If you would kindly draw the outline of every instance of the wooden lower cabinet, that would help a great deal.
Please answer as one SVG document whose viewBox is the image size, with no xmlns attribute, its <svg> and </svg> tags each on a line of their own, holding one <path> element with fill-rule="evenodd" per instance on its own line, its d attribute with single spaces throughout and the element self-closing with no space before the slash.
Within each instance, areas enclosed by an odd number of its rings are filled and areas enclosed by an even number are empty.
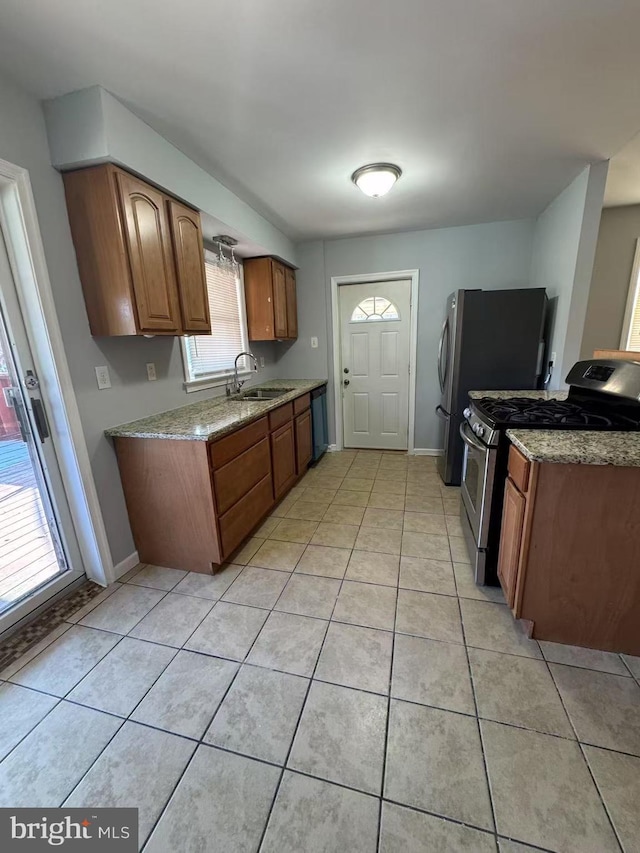
<svg viewBox="0 0 640 853">
<path fill-rule="evenodd" d="M 274 409 L 266 415 L 213 442 L 131 438 L 115 438 L 115 444 L 129 517 L 140 562 L 211 574 L 228 559 L 293 485 L 309 464 L 312 449 L 310 395 L 304 394 Z"/>
<path fill-rule="evenodd" d="M 296 473 L 299 477 L 305 472 L 312 458 L 312 429 L 311 412 L 309 408 L 295 418 L 295 436 L 296 458 Z"/>
<path fill-rule="evenodd" d="M 519 564 L 525 514 L 526 499 L 518 490 L 512 480 L 508 477 L 505 489 L 501 533 L 501 539 L 498 566 L 498 577 L 508 603 L 510 607 L 514 606 L 516 590 L 516 583 Z"/>
<path fill-rule="evenodd" d="M 273 504 L 272 483 L 271 472 L 262 479 L 249 491 L 227 512 L 219 520 L 220 535 L 223 555 L 228 556 L 237 548 L 250 532 L 263 517 Z"/>
<path fill-rule="evenodd" d="M 271 452 L 273 476 L 273 492 L 276 501 L 291 487 L 296 478 L 296 462 L 294 438 L 294 428 L 293 421 L 289 422 L 271 433 Z"/>
<path fill-rule="evenodd" d="M 530 462 L 512 445 L 509 458 L 509 476 L 506 482 L 498 568 L 499 579 L 515 617 L 526 620 L 534 639 L 640 656 L 640 512 L 640 468 L 606 465 Z M 516 482 L 524 485 L 523 489 L 516 488 Z"/>
<path fill-rule="evenodd" d="M 218 513 L 222 515 L 252 489 L 259 482 L 271 475 L 271 466 L 269 441 L 266 437 L 261 440 L 222 467 L 214 472 L 214 488 Z"/>
</svg>

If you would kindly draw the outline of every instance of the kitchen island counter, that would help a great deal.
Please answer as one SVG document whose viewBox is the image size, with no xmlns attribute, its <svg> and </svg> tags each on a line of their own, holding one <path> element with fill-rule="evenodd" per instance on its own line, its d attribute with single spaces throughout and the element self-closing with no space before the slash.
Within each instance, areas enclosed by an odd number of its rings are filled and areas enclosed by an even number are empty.
<svg viewBox="0 0 640 853">
<path fill-rule="evenodd" d="M 609 465 L 621 467 L 640 467 L 640 432 L 585 431 L 581 430 L 509 429 L 506 435 L 529 461 L 544 463 L 596 465 Z"/>
</svg>

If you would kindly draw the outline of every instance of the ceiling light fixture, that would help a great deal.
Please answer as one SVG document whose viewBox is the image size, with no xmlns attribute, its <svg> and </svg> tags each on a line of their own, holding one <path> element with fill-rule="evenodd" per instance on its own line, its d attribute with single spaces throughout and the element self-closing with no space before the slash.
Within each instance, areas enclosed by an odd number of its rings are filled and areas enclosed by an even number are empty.
<svg viewBox="0 0 640 853">
<path fill-rule="evenodd" d="M 352 174 L 351 179 L 365 195 L 372 197 L 379 197 L 388 193 L 398 179 L 402 174 L 402 170 L 396 165 L 388 163 L 374 163 L 359 168 Z"/>
</svg>

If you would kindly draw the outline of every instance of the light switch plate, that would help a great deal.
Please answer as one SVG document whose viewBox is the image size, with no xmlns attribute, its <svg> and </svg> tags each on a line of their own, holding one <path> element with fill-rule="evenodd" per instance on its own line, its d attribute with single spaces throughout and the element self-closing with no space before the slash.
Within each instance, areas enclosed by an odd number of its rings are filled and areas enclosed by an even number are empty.
<svg viewBox="0 0 640 853">
<path fill-rule="evenodd" d="M 95 370 L 98 388 L 101 390 L 103 390 L 111 388 L 111 382 L 110 377 L 109 370 L 108 366 L 104 365 L 105 366 L 96 366 Z"/>
<path fill-rule="evenodd" d="M 157 378 L 156 372 L 155 363 L 146 363 L 146 367 L 148 379 L 150 381 L 155 381 Z"/>
<path fill-rule="evenodd" d="M 311 346 L 311 348 L 318 348 L 318 337 L 313 336 L 310 340 Z"/>
</svg>

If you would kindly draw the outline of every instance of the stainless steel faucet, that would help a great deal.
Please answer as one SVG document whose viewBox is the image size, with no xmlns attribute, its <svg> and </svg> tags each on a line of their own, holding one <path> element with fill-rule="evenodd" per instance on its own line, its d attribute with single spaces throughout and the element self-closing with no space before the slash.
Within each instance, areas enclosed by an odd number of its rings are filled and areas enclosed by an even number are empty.
<svg viewBox="0 0 640 853">
<path fill-rule="evenodd" d="M 248 351 L 244 351 L 237 354 L 234 364 L 234 379 L 231 387 L 227 386 L 226 391 L 227 396 L 234 394 L 239 393 L 246 380 L 239 380 L 238 375 L 238 360 L 244 356 L 247 356 L 253 360 L 253 369 L 256 373 L 258 369 L 257 359 L 254 354 Z"/>
</svg>

